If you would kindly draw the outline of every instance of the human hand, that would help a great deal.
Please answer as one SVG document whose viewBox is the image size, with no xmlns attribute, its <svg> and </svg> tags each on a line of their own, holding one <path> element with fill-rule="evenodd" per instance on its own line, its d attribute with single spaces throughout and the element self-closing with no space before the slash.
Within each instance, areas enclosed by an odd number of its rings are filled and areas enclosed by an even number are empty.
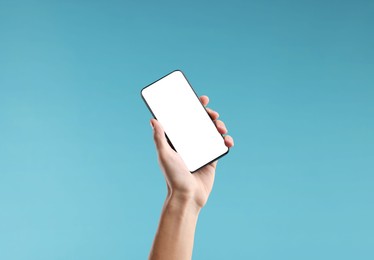
<svg viewBox="0 0 374 260">
<path fill-rule="evenodd" d="M 205 166 L 192 174 L 189 171 L 179 154 L 171 148 L 165 136 L 164 130 L 159 122 L 155 119 L 151 119 L 151 125 L 153 128 L 154 139 L 158 155 L 158 160 L 166 181 L 168 192 L 168 198 L 174 197 L 179 200 L 191 202 L 199 209 L 203 207 L 207 201 L 213 186 L 217 161 L 215 161 Z M 227 130 L 225 124 L 220 120 L 218 120 L 219 114 L 212 109 L 206 108 L 208 113 L 215 124 L 218 131 L 222 134 L 226 134 Z M 234 142 L 231 136 L 227 135 L 223 137 L 226 147 L 232 147 Z M 209 98 L 206 96 L 200 96 L 200 101 L 205 107 L 209 102 Z"/>
</svg>

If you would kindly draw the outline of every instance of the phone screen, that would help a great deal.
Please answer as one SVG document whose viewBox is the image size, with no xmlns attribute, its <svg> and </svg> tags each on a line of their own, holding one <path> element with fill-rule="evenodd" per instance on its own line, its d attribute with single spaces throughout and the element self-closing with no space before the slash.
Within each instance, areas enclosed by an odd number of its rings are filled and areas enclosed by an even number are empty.
<svg viewBox="0 0 374 260">
<path fill-rule="evenodd" d="M 179 153 L 191 173 L 215 160 L 227 153 L 230 149 L 225 146 L 223 137 L 217 130 L 215 125 L 182 72 L 178 70 L 171 73 L 142 89 L 141 94 L 148 107 L 153 115 L 162 125 L 167 136 L 177 153 Z"/>
</svg>

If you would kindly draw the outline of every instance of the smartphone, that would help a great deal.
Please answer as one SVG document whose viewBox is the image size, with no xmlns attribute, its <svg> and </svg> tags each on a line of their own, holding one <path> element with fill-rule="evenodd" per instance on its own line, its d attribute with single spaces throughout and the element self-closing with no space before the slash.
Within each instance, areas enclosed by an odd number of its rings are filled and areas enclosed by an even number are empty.
<svg viewBox="0 0 374 260">
<path fill-rule="evenodd" d="M 173 149 L 179 154 L 189 170 L 192 173 L 223 156 L 229 152 L 229 148 L 224 143 L 224 138 L 218 131 L 214 123 L 185 76 L 180 70 L 175 70 L 160 79 L 145 87 L 141 91 L 141 96 L 154 117 L 160 122 Z"/>
</svg>

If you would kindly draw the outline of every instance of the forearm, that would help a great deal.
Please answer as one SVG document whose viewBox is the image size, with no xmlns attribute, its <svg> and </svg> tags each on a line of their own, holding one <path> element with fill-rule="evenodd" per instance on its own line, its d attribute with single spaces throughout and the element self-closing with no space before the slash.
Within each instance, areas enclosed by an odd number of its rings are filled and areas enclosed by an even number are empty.
<svg viewBox="0 0 374 260">
<path fill-rule="evenodd" d="M 194 236 L 197 221 L 200 208 L 191 200 L 172 195 L 170 195 L 166 200 L 163 208 L 158 228 L 149 258 L 151 260 L 180 260 L 191 259 L 192 255 Z"/>
</svg>

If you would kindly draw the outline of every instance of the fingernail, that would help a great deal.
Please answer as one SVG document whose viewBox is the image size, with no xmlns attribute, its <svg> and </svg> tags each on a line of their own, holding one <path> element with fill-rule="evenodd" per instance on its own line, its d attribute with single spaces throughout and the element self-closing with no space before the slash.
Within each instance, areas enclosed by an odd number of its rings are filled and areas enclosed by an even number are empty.
<svg viewBox="0 0 374 260">
<path fill-rule="evenodd" d="M 153 121 L 151 119 L 150 124 L 153 129 L 154 128 Z"/>
</svg>

